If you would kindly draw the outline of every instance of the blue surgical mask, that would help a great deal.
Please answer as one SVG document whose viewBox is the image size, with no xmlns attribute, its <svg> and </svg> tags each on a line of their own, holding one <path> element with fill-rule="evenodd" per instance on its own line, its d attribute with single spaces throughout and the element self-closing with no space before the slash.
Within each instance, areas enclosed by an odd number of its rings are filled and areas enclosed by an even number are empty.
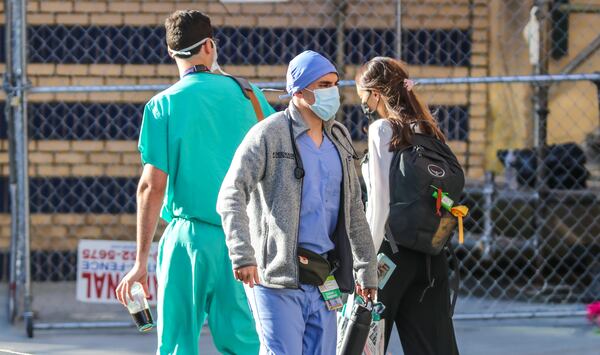
<svg viewBox="0 0 600 355">
<path fill-rule="evenodd" d="M 306 89 L 314 94 L 315 98 L 315 103 L 312 105 L 310 105 L 311 110 L 320 118 L 324 121 L 328 121 L 334 118 L 340 106 L 340 96 L 339 89 L 336 85 L 328 88 L 312 90 Z"/>
</svg>

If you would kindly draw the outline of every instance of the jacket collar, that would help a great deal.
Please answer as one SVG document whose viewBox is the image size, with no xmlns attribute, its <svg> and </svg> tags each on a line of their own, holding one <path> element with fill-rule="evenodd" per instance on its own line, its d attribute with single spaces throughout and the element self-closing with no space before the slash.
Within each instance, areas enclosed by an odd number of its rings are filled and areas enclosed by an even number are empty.
<svg viewBox="0 0 600 355">
<path fill-rule="evenodd" d="M 301 135 L 309 130 L 309 128 L 303 118 L 299 110 L 295 105 L 291 99 L 289 105 L 285 111 L 287 118 L 292 120 L 292 127 L 295 140 Z M 324 121 L 323 128 L 326 134 L 331 137 L 332 128 L 335 123 L 335 119 L 333 119 L 328 121 Z"/>
</svg>

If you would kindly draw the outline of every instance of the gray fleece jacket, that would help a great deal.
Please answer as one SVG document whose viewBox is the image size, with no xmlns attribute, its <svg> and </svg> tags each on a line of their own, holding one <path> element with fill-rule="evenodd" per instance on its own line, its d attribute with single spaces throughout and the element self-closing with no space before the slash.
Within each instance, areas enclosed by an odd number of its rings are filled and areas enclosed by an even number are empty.
<svg viewBox="0 0 600 355">
<path fill-rule="evenodd" d="M 219 193 L 217 210 L 221 217 L 231 260 L 234 268 L 252 265 L 257 265 L 261 285 L 273 288 L 299 288 L 297 251 L 302 181 L 294 176 L 296 166 L 289 129 L 289 118 L 292 122 L 294 140 L 309 129 L 295 105 L 291 103 L 285 111 L 276 113 L 256 125 L 250 130 L 237 150 Z M 360 185 L 353 161 L 350 135 L 344 126 L 333 120 L 324 123 L 324 132 L 337 148 L 341 159 L 343 171 L 343 190 L 337 227 L 332 238 L 336 248 L 327 256 L 337 268 L 334 274 L 342 291 L 351 292 L 356 282 L 365 288 L 377 288 L 376 256 L 362 202 Z"/>
</svg>

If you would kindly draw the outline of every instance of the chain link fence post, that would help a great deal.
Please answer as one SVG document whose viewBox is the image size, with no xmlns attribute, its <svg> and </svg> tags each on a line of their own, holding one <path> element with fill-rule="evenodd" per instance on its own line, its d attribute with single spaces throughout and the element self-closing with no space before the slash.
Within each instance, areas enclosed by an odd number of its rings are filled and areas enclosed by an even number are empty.
<svg viewBox="0 0 600 355">
<path fill-rule="evenodd" d="M 27 91 L 28 84 L 27 77 L 26 37 L 26 22 L 27 0 L 6 0 L 5 5 L 5 11 L 7 19 L 6 34 L 7 52 L 7 71 L 5 87 L 7 94 L 7 106 L 6 111 L 10 129 L 10 149 L 11 166 L 10 170 L 11 214 L 11 270 L 11 279 L 9 301 L 9 319 L 14 321 L 18 311 L 16 299 L 21 294 L 23 302 L 23 316 L 28 337 L 33 337 L 33 314 L 31 308 L 30 257 L 30 242 L 28 154 Z"/>
</svg>

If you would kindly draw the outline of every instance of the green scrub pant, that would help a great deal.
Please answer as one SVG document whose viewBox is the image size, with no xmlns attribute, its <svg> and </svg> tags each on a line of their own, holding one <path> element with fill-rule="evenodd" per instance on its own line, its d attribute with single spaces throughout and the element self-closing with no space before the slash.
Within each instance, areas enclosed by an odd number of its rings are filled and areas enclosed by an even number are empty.
<svg viewBox="0 0 600 355">
<path fill-rule="evenodd" d="M 158 293 L 157 320 L 158 342 L 157 354 L 197 355 L 199 350 L 198 342 L 201 329 L 207 316 L 214 343 L 219 352 L 225 354 L 258 354 L 260 345 L 242 284 L 234 279 L 222 228 L 199 222 L 176 218 L 169 224 L 160 241 L 157 264 Z"/>
</svg>

